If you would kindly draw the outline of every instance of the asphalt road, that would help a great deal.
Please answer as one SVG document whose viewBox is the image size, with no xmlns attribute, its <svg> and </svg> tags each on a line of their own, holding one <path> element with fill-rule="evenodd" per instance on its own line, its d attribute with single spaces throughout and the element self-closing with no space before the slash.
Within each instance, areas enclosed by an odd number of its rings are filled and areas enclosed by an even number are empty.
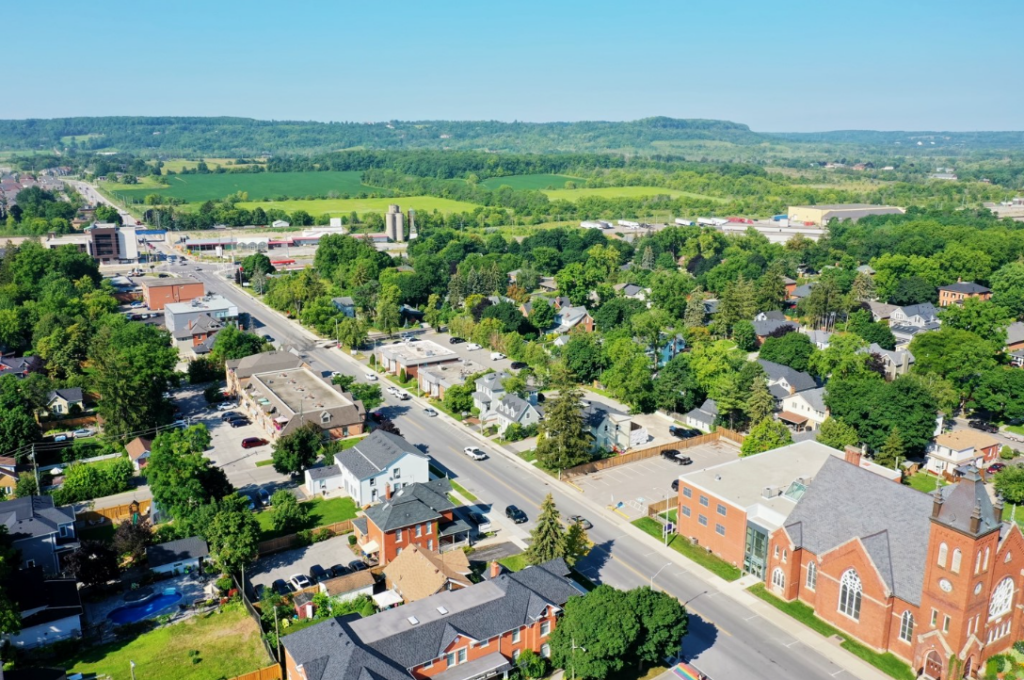
<svg viewBox="0 0 1024 680">
<path fill-rule="evenodd" d="M 633 534 L 607 515 L 607 511 L 575 492 L 565 491 L 544 473 L 530 468 L 491 446 L 481 445 L 490 454 L 487 460 L 475 463 L 462 453 L 463 446 L 480 443 L 461 426 L 444 417 L 427 417 L 419 400 L 401 402 L 386 394 L 386 407 L 405 437 L 447 468 L 461 484 L 494 509 L 491 513 L 505 538 L 526 536 L 546 494 L 552 493 L 562 515 L 584 514 L 594 524 L 588 535 L 596 546 L 578 567 L 594 581 L 626 589 L 650 583 L 670 593 L 686 605 L 691 614 L 690 631 L 684 642 L 684 654 L 713 679 L 759 678 L 763 680 L 828 680 L 832 678 L 849 678 L 853 675 L 720 591 L 696 566 L 684 568 L 668 560 L 653 541 Z M 283 344 L 296 346 L 315 370 L 340 371 L 361 379 L 366 369 L 338 350 L 314 348 L 315 336 L 238 290 L 223 277 L 223 265 L 203 265 L 203 271 L 190 270 L 213 292 L 223 294 L 238 304 L 240 310 L 259 320 L 267 333 Z M 507 504 L 516 504 L 530 516 L 532 522 L 514 527 L 504 521 L 503 512 Z"/>
</svg>

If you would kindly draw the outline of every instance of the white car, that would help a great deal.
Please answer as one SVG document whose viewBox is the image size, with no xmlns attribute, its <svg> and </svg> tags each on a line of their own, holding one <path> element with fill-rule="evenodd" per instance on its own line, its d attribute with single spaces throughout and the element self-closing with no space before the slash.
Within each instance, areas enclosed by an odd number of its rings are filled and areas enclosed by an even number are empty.
<svg viewBox="0 0 1024 680">
<path fill-rule="evenodd" d="M 180 419 L 173 422 L 170 427 L 178 429 L 185 429 L 189 426 L 187 421 L 183 419 Z"/>
<path fill-rule="evenodd" d="M 499 352 L 492 352 L 490 355 L 490 359 L 493 361 L 505 359 L 506 357 L 507 356 Z"/>
<path fill-rule="evenodd" d="M 75 439 L 84 438 L 88 438 L 94 436 L 95 432 L 93 429 L 89 428 L 75 429 L 72 434 Z"/>
<path fill-rule="evenodd" d="M 466 349 L 470 351 L 478 350 L 482 349 L 482 346 L 478 344 L 474 343 L 470 343 L 466 345 Z"/>
<path fill-rule="evenodd" d="M 237 407 L 237 404 L 230 401 L 226 401 L 217 405 L 217 410 L 221 411 L 225 411 L 233 409 Z"/>
<path fill-rule="evenodd" d="M 400 395 L 400 391 L 396 387 L 392 386 L 390 386 L 385 389 L 387 393 L 397 397 Z"/>
<path fill-rule="evenodd" d="M 464 447 L 464 453 L 474 460 L 479 461 L 483 460 L 487 458 L 486 454 L 476 447 Z"/>
<path fill-rule="evenodd" d="M 378 379 L 377 375 L 376 374 L 371 372 L 367 372 L 366 374 L 365 372 L 365 379 L 369 381 L 377 381 Z"/>
<path fill-rule="evenodd" d="M 424 409 L 424 413 L 429 417 L 436 417 L 439 413 L 434 409 L 430 407 L 428 407 Z"/>
<path fill-rule="evenodd" d="M 403 392 L 399 391 L 396 395 L 399 399 L 403 401 L 412 399 L 411 398 L 411 397 L 407 392 Z"/>
<path fill-rule="evenodd" d="M 290 580 L 291 585 L 297 590 L 301 590 L 304 588 L 309 587 L 311 583 L 307 576 L 300 574 L 296 574 L 291 577 Z"/>
<path fill-rule="evenodd" d="M 332 377 L 338 377 L 344 375 L 342 372 L 338 371 L 332 371 L 331 374 Z"/>
</svg>

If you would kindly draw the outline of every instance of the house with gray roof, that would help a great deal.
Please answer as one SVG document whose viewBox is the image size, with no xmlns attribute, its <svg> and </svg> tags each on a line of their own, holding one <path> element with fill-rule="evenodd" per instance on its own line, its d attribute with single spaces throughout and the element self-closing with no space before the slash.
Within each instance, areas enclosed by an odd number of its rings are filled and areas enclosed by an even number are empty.
<svg viewBox="0 0 1024 680">
<path fill-rule="evenodd" d="M 356 306 L 353 298 L 346 296 L 341 297 L 336 297 L 332 298 L 332 303 L 338 311 L 348 317 L 353 318 L 356 316 Z"/>
<path fill-rule="evenodd" d="M 799 330 L 799 324 L 785 319 L 768 318 L 754 319 L 752 322 L 759 344 L 763 344 L 764 340 L 774 334 L 779 333 L 795 332 Z"/>
<path fill-rule="evenodd" d="M 884 349 L 876 343 L 872 343 L 868 348 L 861 350 L 878 357 L 882 362 L 885 372 L 885 377 L 890 381 L 909 372 L 910 368 L 914 363 L 915 359 L 912 353 L 907 349 L 902 349 L 888 350 Z"/>
<path fill-rule="evenodd" d="M 713 399 L 707 398 L 702 405 L 690 411 L 684 415 L 683 420 L 688 427 L 698 429 L 704 432 L 710 432 L 713 428 L 718 415 L 718 408 L 716 403 Z"/>
<path fill-rule="evenodd" d="M 496 371 L 480 377 L 475 381 L 475 390 L 472 395 L 474 406 L 480 413 L 481 418 L 485 418 L 494 406 L 506 393 L 502 382 L 512 376 L 505 371 Z"/>
<path fill-rule="evenodd" d="M 829 415 L 829 411 L 825 403 L 825 388 L 816 387 L 791 394 L 782 399 L 781 410 L 776 417 L 798 431 L 817 430 Z"/>
<path fill-rule="evenodd" d="M 594 328 L 594 321 L 585 306 L 563 306 L 557 312 L 555 318 L 555 326 L 552 332 L 561 335 L 566 334 L 578 328 L 586 332 L 593 332 Z"/>
<path fill-rule="evenodd" d="M 872 318 L 874 322 L 884 321 L 888 322 L 892 314 L 898 307 L 894 305 L 872 300 L 863 302 L 861 306 L 865 308 L 872 314 Z"/>
<path fill-rule="evenodd" d="M 340 473 L 340 479 L 310 478 L 314 486 L 306 488 L 312 493 L 322 496 L 332 490 L 338 490 L 353 498 L 357 506 L 370 505 L 410 484 L 429 482 L 429 458 L 400 436 L 380 430 L 376 430 L 350 448 L 335 454 L 334 459 Z"/>
<path fill-rule="evenodd" d="M 809 297 L 813 289 L 817 282 L 809 282 L 809 283 L 797 286 L 790 295 L 790 301 L 795 302 L 805 298 Z"/>
<path fill-rule="evenodd" d="M 601 404 L 592 403 L 583 409 L 584 426 L 592 438 L 592 448 L 597 451 L 611 451 L 624 452 L 643 445 L 649 440 L 649 434 L 645 427 L 635 422 L 631 415 L 615 411 Z"/>
<path fill-rule="evenodd" d="M 515 423 L 525 428 L 538 423 L 542 417 L 542 410 L 540 406 L 514 394 L 506 394 L 494 404 L 484 420 L 485 423 L 494 422 L 497 426 L 499 434 L 503 435 L 507 428 Z"/>
<path fill-rule="evenodd" d="M 19 379 L 25 378 L 28 374 L 33 373 L 41 372 L 43 368 L 43 362 L 39 357 L 34 355 L 21 357 L 5 356 L 0 351 L 0 377 L 7 375 L 13 375 Z"/>
<path fill-rule="evenodd" d="M 804 330 L 803 332 L 810 340 L 815 347 L 820 350 L 824 350 L 828 348 L 830 344 L 832 333 L 821 330 Z"/>
<path fill-rule="evenodd" d="M 6 526 L 13 548 L 20 552 L 20 569 L 40 567 L 45 574 L 60 574 L 59 556 L 78 547 L 74 524 L 75 515 L 72 509 L 67 507 L 55 507 L 52 496 L 28 496 L 0 502 L 0 524 Z"/>
<path fill-rule="evenodd" d="M 901 347 L 910 343 L 917 334 L 937 330 L 942 326 L 937 315 L 937 309 L 930 303 L 922 303 L 920 304 L 897 307 L 892 313 L 889 321 L 890 329 L 897 341 L 897 347 Z"/>
<path fill-rule="evenodd" d="M 84 407 L 84 397 L 82 389 L 78 387 L 52 390 L 47 397 L 47 409 L 51 414 L 65 415 L 70 413 L 74 407 L 80 412 Z"/>
<path fill-rule="evenodd" d="M 816 381 L 810 374 L 796 370 L 791 367 L 762 359 L 757 360 L 766 373 L 769 390 L 779 404 L 784 398 L 792 394 L 806 390 L 813 389 L 818 386 Z"/>
<path fill-rule="evenodd" d="M 191 572 L 200 568 L 203 560 L 209 556 L 209 548 L 205 540 L 198 536 L 194 536 L 150 546 L 146 550 L 148 568 L 155 573 L 171 574 Z"/>
<path fill-rule="evenodd" d="M 282 638 L 288 677 L 306 680 L 404 680 L 422 676 L 423 669 L 432 669 L 431 677 L 443 680 L 483 680 L 508 673 L 513 667 L 515 658 L 526 648 L 544 657 L 551 653 L 547 641 L 567 600 L 582 592 L 569 577 L 569 570 L 561 558 L 516 572 L 494 573 L 491 578 L 466 588 L 439 593 L 369 617 L 350 616 L 333 618 Z"/>
</svg>

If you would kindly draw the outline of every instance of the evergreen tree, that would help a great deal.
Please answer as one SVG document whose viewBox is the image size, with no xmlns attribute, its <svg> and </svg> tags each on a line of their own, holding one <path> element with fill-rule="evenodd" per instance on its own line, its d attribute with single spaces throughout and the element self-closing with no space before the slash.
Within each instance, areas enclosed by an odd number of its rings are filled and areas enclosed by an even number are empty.
<svg viewBox="0 0 1024 680">
<path fill-rule="evenodd" d="M 875 286 L 873 278 L 865 273 L 859 271 L 853 282 L 851 289 L 851 297 L 855 300 L 862 301 L 867 300 L 871 300 L 875 298 Z"/>
<path fill-rule="evenodd" d="M 784 272 L 780 261 L 776 261 L 769 269 L 757 282 L 757 311 L 782 310 L 788 295 L 785 282 L 783 278 Z"/>
<path fill-rule="evenodd" d="M 559 519 L 560 515 L 554 503 L 553 496 L 549 493 L 542 503 L 540 512 L 535 526 L 531 533 L 531 543 L 525 553 L 526 560 L 533 565 L 542 564 L 565 554 L 565 531 Z"/>
<path fill-rule="evenodd" d="M 698 286 L 691 294 L 687 302 L 683 320 L 685 328 L 696 328 L 703 327 L 706 315 L 704 304 L 704 293 L 702 288 Z"/>
<path fill-rule="evenodd" d="M 771 416 L 775 408 L 775 400 L 769 390 L 766 380 L 761 377 L 753 381 L 750 393 L 747 399 L 745 411 L 750 421 L 754 423 L 758 423 Z"/>
<path fill-rule="evenodd" d="M 578 388 L 570 386 L 561 391 L 558 396 L 548 401 L 545 411 L 545 418 L 541 422 L 541 436 L 538 440 L 536 452 L 539 463 L 550 470 L 561 470 L 587 462 L 591 459 L 589 436 L 585 429 L 580 401 L 582 393 Z"/>
<path fill-rule="evenodd" d="M 874 456 L 875 462 L 888 468 L 895 468 L 900 460 L 906 460 L 906 446 L 900 433 L 898 427 L 894 426 L 880 449 Z"/>
<path fill-rule="evenodd" d="M 655 262 L 655 258 L 651 247 L 647 246 L 643 252 L 641 262 L 641 268 L 648 270 L 653 268 Z"/>
<path fill-rule="evenodd" d="M 725 287 L 719 303 L 718 319 L 730 333 L 733 325 L 738 321 L 752 319 L 756 312 L 756 304 L 754 284 L 741 275 L 738 279 Z"/>
</svg>

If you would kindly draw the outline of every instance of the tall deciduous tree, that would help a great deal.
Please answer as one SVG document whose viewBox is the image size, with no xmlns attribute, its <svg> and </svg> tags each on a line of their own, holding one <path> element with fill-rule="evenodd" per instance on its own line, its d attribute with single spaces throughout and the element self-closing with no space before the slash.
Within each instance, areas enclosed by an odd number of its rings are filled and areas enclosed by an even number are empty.
<svg viewBox="0 0 1024 680">
<path fill-rule="evenodd" d="M 209 544 L 211 554 L 216 562 L 225 572 L 234 573 L 240 569 L 253 563 L 258 556 L 258 545 L 260 537 L 260 525 L 253 513 L 249 509 L 247 499 L 237 494 L 231 494 L 208 507 L 206 519 L 201 526 L 197 527 Z"/>
<path fill-rule="evenodd" d="M 633 652 L 640 666 L 660 664 L 663 659 L 673 657 L 677 655 L 688 628 L 688 613 L 679 600 L 667 593 L 644 586 L 629 591 L 631 606 L 639 621 L 640 629 Z"/>
<path fill-rule="evenodd" d="M 542 503 L 535 527 L 531 532 L 531 542 L 524 555 L 528 562 L 535 565 L 544 563 L 564 555 L 565 547 L 565 531 L 560 520 L 560 514 L 556 506 L 552 495 L 548 494 Z"/>
<path fill-rule="evenodd" d="M 781 422 L 770 418 L 766 418 L 751 428 L 742 445 L 740 453 L 741 457 L 753 455 L 784 446 L 792 443 L 792 437 L 788 428 Z"/>
<path fill-rule="evenodd" d="M 313 465 L 320 453 L 322 447 L 323 431 L 317 423 L 305 423 L 294 431 L 278 439 L 274 444 L 272 454 L 273 467 L 278 472 L 282 474 L 298 473 Z"/>
<path fill-rule="evenodd" d="M 544 418 L 541 422 L 541 435 L 538 439 L 536 452 L 538 460 L 543 466 L 551 470 L 562 470 L 587 462 L 591 459 L 590 448 L 591 444 L 590 437 L 584 426 L 581 404 L 582 393 L 578 388 L 570 386 L 561 391 L 557 396 L 547 401 Z"/>
<path fill-rule="evenodd" d="M 811 357 L 815 349 L 808 336 L 802 333 L 791 332 L 779 337 L 767 337 L 759 351 L 758 358 L 787 366 L 799 371 L 806 371 Z"/>
<path fill-rule="evenodd" d="M 154 499 L 163 510 L 177 520 L 184 520 L 201 507 L 231 492 L 232 488 L 221 468 L 213 466 L 203 454 L 210 442 L 210 436 L 205 426 L 195 425 L 184 430 L 175 429 L 164 431 L 154 439 L 146 471 L 149 484 Z"/>
<path fill-rule="evenodd" d="M 67 568 L 76 579 L 85 585 L 90 586 L 103 584 L 118 578 L 118 563 L 117 556 L 112 548 L 108 544 L 97 541 L 86 540 L 81 542 L 80 547 L 73 551 L 67 558 Z"/>
<path fill-rule="evenodd" d="M 390 336 L 399 326 L 401 322 L 399 309 L 400 289 L 393 284 L 382 288 L 377 301 L 375 319 L 375 324 L 378 329 Z"/>
<path fill-rule="evenodd" d="M 585 596 L 569 598 L 564 608 L 564 614 L 549 639 L 552 653 L 552 663 L 572 675 L 593 680 L 604 680 L 611 674 L 621 670 L 635 659 L 631 656 L 641 631 L 641 626 L 628 593 L 614 589 L 606 585 L 601 585 Z M 580 648 L 586 648 L 586 653 L 579 652 Z"/>
<path fill-rule="evenodd" d="M 834 417 L 829 417 L 822 424 L 819 430 L 816 438 L 818 442 L 839 450 L 845 450 L 845 446 L 855 446 L 859 443 L 859 438 L 855 429 L 842 421 Z"/>
</svg>

